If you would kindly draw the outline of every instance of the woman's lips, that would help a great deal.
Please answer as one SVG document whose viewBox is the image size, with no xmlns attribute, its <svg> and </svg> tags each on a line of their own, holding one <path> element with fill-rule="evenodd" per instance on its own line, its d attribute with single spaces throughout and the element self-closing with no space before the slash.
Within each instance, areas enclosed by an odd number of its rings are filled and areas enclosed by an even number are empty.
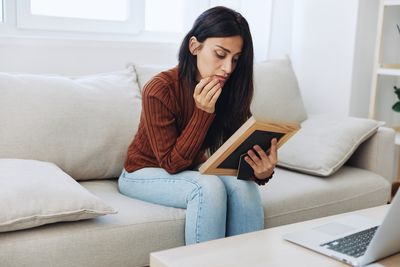
<svg viewBox="0 0 400 267">
<path fill-rule="evenodd" d="M 225 83 L 227 79 L 227 77 L 216 75 L 215 76 L 219 81 L 222 88 Z"/>
</svg>

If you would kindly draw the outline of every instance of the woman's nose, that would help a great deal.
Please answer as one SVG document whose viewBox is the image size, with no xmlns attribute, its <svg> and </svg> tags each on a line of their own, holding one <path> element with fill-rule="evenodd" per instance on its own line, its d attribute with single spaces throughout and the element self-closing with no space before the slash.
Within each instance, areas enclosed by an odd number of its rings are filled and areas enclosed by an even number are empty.
<svg viewBox="0 0 400 267">
<path fill-rule="evenodd" d="M 229 58 L 228 60 L 224 60 L 222 67 L 222 69 L 226 74 L 230 74 L 232 71 L 233 66 L 231 61 Z"/>
</svg>

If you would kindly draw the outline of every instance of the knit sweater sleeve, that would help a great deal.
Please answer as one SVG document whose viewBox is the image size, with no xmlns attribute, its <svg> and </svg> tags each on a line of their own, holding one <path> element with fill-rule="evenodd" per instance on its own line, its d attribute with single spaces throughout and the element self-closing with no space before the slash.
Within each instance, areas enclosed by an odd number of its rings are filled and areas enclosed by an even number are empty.
<svg viewBox="0 0 400 267">
<path fill-rule="evenodd" d="M 215 115 L 201 110 L 196 107 L 186 127 L 179 134 L 176 124 L 176 117 L 179 114 L 174 114 L 173 108 L 175 104 L 170 92 L 166 86 L 169 86 L 163 81 L 158 79 L 154 79 L 147 84 L 142 97 L 144 121 L 151 148 L 160 166 L 170 173 L 176 173 L 186 169 L 191 165 L 199 152 L 208 130 L 213 120 Z"/>
</svg>

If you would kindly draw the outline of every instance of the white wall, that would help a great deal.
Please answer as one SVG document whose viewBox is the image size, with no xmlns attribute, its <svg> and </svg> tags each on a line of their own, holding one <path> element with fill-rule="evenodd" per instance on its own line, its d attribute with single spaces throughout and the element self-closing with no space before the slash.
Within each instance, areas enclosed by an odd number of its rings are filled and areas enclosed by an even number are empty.
<svg viewBox="0 0 400 267">
<path fill-rule="evenodd" d="M 73 75 L 112 71 L 124 68 L 128 63 L 172 65 L 177 63 L 177 44 L 159 43 L 126 42 L 106 41 L 92 41 L 61 39 L 42 38 L 0 37 L 0 71 L 9 72 L 53 73 Z"/>
<path fill-rule="evenodd" d="M 297 0 L 294 4 L 292 58 L 294 67 L 304 99 L 305 104 L 309 113 L 333 113 L 346 116 L 349 112 L 349 106 L 352 80 L 353 58 L 355 41 L 356 17 L 358 4 L 358 0 Z"/>
<path fill-rule="evenodd" d="M 294 0 L 275 0 L 273 3 L 272 17 L 271 22 L 271 29 L 268 48 L 267 57 L 269 59 L 277 59 L 286 58 L 290 54 L 292 45 L 292 38 L 293 14 Z"/>
<path fill-rule="evenodd" d="M 368 117 L 371 88 L 374 61 L 374 57 L 376 40 L 378 15 L 379 1 L 373 0 L 364 0 L 359 1 L 357 21 L 357 26 L 355 38 L 356 38 L 355 43 L 352 79 L 349 114 L 358 117 Z"/>
<path fill-rule="evenodd" d="M 309 113 L 332 113 L 340 115 L 348 115 L 362 117 L 368 117 L 368 111 L 376 34 L 378 6 L 378 1 L 374 0 L 296 0 L 294 6 L 292 46 L 292 57 L 293 63 L 303 95 L 305 104 Z"/>
</svg>

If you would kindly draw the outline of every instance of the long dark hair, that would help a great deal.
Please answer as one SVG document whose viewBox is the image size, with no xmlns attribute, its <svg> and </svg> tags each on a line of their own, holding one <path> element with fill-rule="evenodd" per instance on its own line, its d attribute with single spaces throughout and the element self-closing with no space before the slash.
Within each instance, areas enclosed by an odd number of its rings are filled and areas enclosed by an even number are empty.
<svg viewBox="0 0 400 267">
<path fill-rule="evenodd" d="M 189 40 L 193 36 L 201 43 L 211 37 L 222 37 L 241 36 L 243 40 L 243 45 L 240 57 L 234 70 L 225 84 L 215 108 L 216 116 L 206 136 L 203 146 L 203 148 L 209 148 L 211 153 L 215 152 L 250 116 L 250 106 L 253 95 L 253 44 L 249 26 L 245 18 L 240 13 L 225 7 L 219 6 L 207 10 L 200 15 L 196 20 L 192 28 L 184 38 L 179 51 L 179 66 L 178 64 L 181 85 L 185 88 L 189 88 L 193 92 L 196 82 L 197 65 L 195 56 L 190 53 L 189 48 Z"/>
</svg>

